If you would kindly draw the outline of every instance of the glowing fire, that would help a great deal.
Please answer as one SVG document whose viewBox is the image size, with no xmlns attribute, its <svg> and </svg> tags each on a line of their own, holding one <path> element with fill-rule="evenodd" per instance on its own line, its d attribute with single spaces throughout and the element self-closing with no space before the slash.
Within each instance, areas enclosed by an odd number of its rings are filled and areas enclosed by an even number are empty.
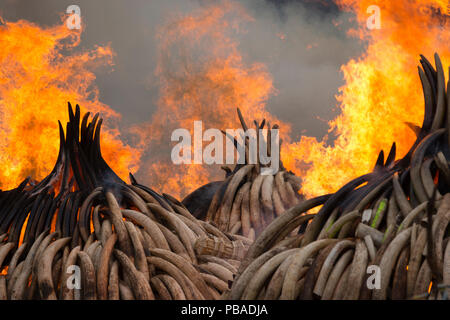
<svg viewBox="0 0 450 320">
<path fill-rule="evenodd" d="M 368 43 L 367 50 L 360 58 L 351 60 L 341 68 L 347 85 L 341 87 L 337 99 L 342 113 L 329 123 L 329 134 L 320 140 L 305 136 L 295 143 L 288 138 L 290 126 L 276 121 L 281 125 L 284 144 L 281 155 L 285 166 L 303 178 L 302 193 L 309 197 L 335 191 L 350 179 L 370 171 L 380 151 L 388 152 L 393 142 L 397 142 L 397 158 L 404 155 L 415 139 L 414 134 L 405 122 L 420 124 L 423 118 L 423 98 L 419 79 L 415 71 L 420 53 L 430 57 L 438 51 L 445 66 L 450 62 L 448 20 L 442 14 L 446 9 L 445 1 L 390 1 L 386 0 L 374 1 L 336 0 L 342 9 L 355 11 L 360 28 L 348 31 Z M 229 17 L 232 12 L 239 20 L 252 21 L 240 6 L 229 1 L 172 21 L 160 34 L 161 54 L 158 72 L 162 85 L 160 107 L 150 126 L 153 140 L 160 140 L 166 129 L 176 126 L 190 128 L 194 120 L 202 119 L 208 126 L 224 128 L 237 125 L 235 111 L 236 106 L 242 107 L 244 116 L 250 119 L 273 119 L 265 109 L 266 100 L 274 91 L 271 78 L 262 64 L 245 65 L 238 49 L 238 44 L 227 31 L 232 26 L 237 29 L 237 22 Z M 213 175 L 203 167 L 192 168 L 167 166 L 161 161 L 150 167 L 151 181 L 157 183 L 161 189 L 183 194 L 213 179 Z M 367 30 L 366 23 L 368 18 L 367 7 L 374 4 L 380 6 L 382 19 L 381 30 Z M 195 48 L 205 48 L 205 42 L 211 55 L 199 55 Z"/>
<path fill-rule="evenodd" d="M 80 32 L 69 30 L 64 24 L 46 29 L 25 21 L 12 22 L 8 22 L 0 28 L 0 42 L 2 46 L 0 53 L 0 161 L 2 167 L 0 174 L 0 188 L 7 189 L 15 187 L 28 175 L 37 180 L 41 179 L 50 172 L 55 163 L 59 148 L 58 119 L 64 124 L 67 120 L 67 102 L 79 103 L 83 109 L 93 112 L 101 112 L 102 117 L 107 118 L 102 137 L 102 149 L 104 157 L 121 177 L 126 178 L 129 168 L 136 169 L 139 158 L 139 154 L 121 142 L 118 130 L 112 126 L 119 119 L 119 115 L 98 100 L 98 93 L 94 83 L 95 76 L 92 70 L 101 65 L 111 65 L 113 54 L 110 48 L 99 46 L 87 52 L 73 52 L 80 42 Z"/>
<path fill-rule="evenodd" d="M 329 122 L 329 132 L 337 135 L 336 140 L 330 145 L 328 136 L 320 141 L 311 137 L 304 137 L 298 142 L 285 146 L 282 155 L 285 164 L 303 178 L 302 192 L 309 197 L 335 191 L 347 181 L 371 170 L 380 150 L 388 152 L 393 142 L 397 142 L 397 157 L 403 157 L 415 139 L 414 134 L 404 122 L 409 122 L 420 125 L 423 119 L 423 96 L 416 66 L 420 53 L 431 58 L 435 52 L 439 53 L 445 68 L 450 65 L 450 49 L 448 45 L 450 38 L 450 18 L 444 14 L 447 10 L 447 0 L 437 0 L 394 1 L 386 0 L 336 0 L 341 7 L 355 12 L 360 26 L 358 30 L 350 30 L 351 34 L 357 35 L 369 43 L 365 54 L 356 60 L 352 60 L 342 67 L 346 83 L 337 97 L 340 105 L 341 113 L 337 118 Z M 381 10 L 381 30 L 368 30 L 365 23 L 369 16 L 366 11 L 370 5 L 378 5 Z"/>
</svg>

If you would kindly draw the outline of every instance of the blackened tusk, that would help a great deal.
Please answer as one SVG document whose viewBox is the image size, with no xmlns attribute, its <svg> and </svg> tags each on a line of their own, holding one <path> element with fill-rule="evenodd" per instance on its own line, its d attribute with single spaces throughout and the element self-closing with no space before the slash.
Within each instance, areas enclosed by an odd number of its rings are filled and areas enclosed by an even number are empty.
<svg viewBox="0 0 450 320">
<path fill-rule="evenodd" d="M 427 132 L 428 132 L 431 127 L 434 116 L 433 99 L 432 93 L 432 89 L 427 77 L 425 75 L 423 70 L 419 66 L 418 71 L 419 69 L 419 74 L 422 85 L 424 97 L 425 107 L 425 113 L 423 123 L 421 128 Z"/>
<path fill-rule="evenodd" d="M 56 214 L 56 211 L 58 207 L 58 202 L 56 198 L 50 197 L 48 205 L 47 203 L 40 215 L 39 222 L 37 226 L 37 228 L 33 236 L 36 238 L 38 237 L 40 233 L 47 229 L 51 230 L 51 223 L 53 219 Z"/>
<path fill-rule="evenodd" d="M 163 197 L 170 203 L 170 202 L 177 205 L 182 207 L 185 208 L 185 206 L 178 200 L 169 194 L 163 193 L 162 192 Z"/>
<path fill-rule="evenodd" d="M 88 142 L 87 139 L 87 124 L 90 114 L 90 112 L 87 112 L 83 117 L 81 125 L 80 138 L 81 143 L 83 146 Z"/>
<path fill-rule="evenodd" d="M 438 55 L 434 54 L 437 73 L 437 79 L 436 104 L 435 116 L 434 117 L 431 129 L 433 131 L 441 128 L 444 122 L 444 118 L 446 114 L 445 105 L 446 104 L 445 99 L 445 77 L 443 68 L 442 63 Z"/>
<path fill-rule="evenodd" d="M 425 155 L 428 149 L 447 129 L 443 128 L 429 134 L 425 139 L 422 140 L 422 141 L 414 152 L 412 157 L 411 164 L 411 180 L 414 192 L 418 199 L 420 203 L 427 201 L 427 197 L 420 174 L 420 169 Z"/>
<path fill-rule="evenodd" d="M 263 119 L 259 127 L 260 130 L 264 128 L 266 121 L 266 119 Z"/>
<path fill-rule="evenodd" d="M 415 133 L 416 137 L 418 137 L 420 133 L 421 129 L 422 128 L 410 122 L 405 122 L 406 125 Z"/>
<path fill-rule="evenodd" d="M 40 213 L 44 204 L 46 203 L 47 195 L 48 197 L 48 192 L 51 187 L 51 186 L 46 187 L 43 191 L 36 195 L 36 197 L 31 207 L 27 225 L 24 236 L 24 241 L 22 242 L 29 242 L 29 238 L 32 231 L 33 230 L 35 230 L 39 221 Z"/>
<path fill-rule="evenodd" d="M 243 117 L 241 112 L 239 108 L 237 108 L 237 111 L 240 122 L 242 127 L 245 132 L 246 130 L 247 132 L 248 128 Z"/>
<path fill-rule="evenodd" d="M 434 113 L 436 104 L 436 98 L 437 84 L 437 80 L 435 76 L 434 77 L 435 71 L 432 67 L 430 67 L 426 64 L 422 64 L 423 69 L 427 79 L 430 84 L 431 88 L 432 98 L 433 114 Z"/>
<path fill-rule="evenodd" d="M 67 212 L 64 221 L 63 230 L 62 235 L 63 233 L 63 237 L 68 237 L 72 235 L 74 230 L 77 219 L 78 212 L 80 205 L 80 201 L 82 196 L 82 192 L 77 192 L 74 194 L 74 198 L 72 206 L 70 211 Z"/>
<path fill-rule="evenodd" d="M 225 131 L 223 130 L 221 130 L 222 133 L 233 142 L 235 148 L 238 150 L 240 146 L 242 148 L 241 146 L 236 139 Z"/>
<path fill-rule="evenodd" d="M 396 143 L 394 142 L 391 147 L 390 151 L 386 160 L 385 167 L 389 167 L 394 163 L 396 155 Z"/>
<path fill-rule="evenodd" d="M 221 166 L 221 169 L 225 171 L 226 175 L 227 176 L 233 173 L 232 172 L 232 171 L 230 167 L 226 166 Z"/>
</svg>

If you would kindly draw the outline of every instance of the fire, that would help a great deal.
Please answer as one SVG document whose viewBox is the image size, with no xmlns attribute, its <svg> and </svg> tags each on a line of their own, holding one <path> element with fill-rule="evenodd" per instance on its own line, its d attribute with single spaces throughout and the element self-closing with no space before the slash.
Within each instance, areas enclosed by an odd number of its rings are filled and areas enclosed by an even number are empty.
<svg viewBox="0 0 450 320">
<path fill-rule="evenodd" d="M 159 61 L 156 73 L 160 80 L 161 89 L 157 112 L 153 116 L 151 121 L 145 128 L 138 126 L 135 131 L 148 133 L 143 140 L 152 152 L 152 165 L 145 169 L 153 186 L 159 190 L 180 197 L 187 194 L 202 185 L 215 179 L 223 179 L 223 174 L 218 168 L 210 169 L 206 166 L 196 165 L 175 166 L 170 159 L 170 150 L 166 147 L 174 144 L 169 140 L 173 129 L 184 128 L 192 131 L 194 120 L 203 120 L 204 128 L 233 129 L 240 128 L 236 112 L 236 107 L 240 108 L 245 118 L 249 121 L 255 119 L 260 121 L 264 118 L 274 124 L 280 122 L 266 111 L 265 104 L 270 95 L 274 93 L 272 79 L 265 66 L 259 63 L 247 64 L 238 47 L 239 43 L 234 37 L 241 29 L 241 25 L 252 20 L 240 5 L 227 1 L 217 5 L 211 5 L 198 10 L 187 16 L 176 16 L 160 29 L 157 38 L 159 42 Z M 155 150 L 162 150 L 166 158 L 158 159 Z M 283 132 L 286 136 L 289 131 L 289 126 L 283 126 Z"/>
<path fill-rule="evenodd" d="M 19 247 L 23 244 L 23 240 L 25 235 L 26 227 L 27 229 L 28 222 L 30 215 L 30 213 L 29 213 L 26 218 L 22 226 L 19 239 L 18 247 Z"/>
<path fill-rule="evenodd" d="M 106 120 L 102 136 L 103 156 L 122 178 L 126 178 L 129 168 L 136 169 L 140 154 L 119 140 L 119 131 L 113 126 L 121 116 L 98 100 L 98 91 L 95 85 L 95 76 L 92 70 L 103 65 L 112 65 L 113 51 L 107 46 L 98 46 L 89 51 L 82 52 L 76 50 L 80 40 L 80 31 L 69 30 L 64 24 L 46 28 L 24 21 L 17 22 L 8 22 L 0 27 L 0 42 L 2 46 L 0 53 L 0 160 L 2 167 L 0 174 L 0 188 L 7 189 L 15 187 L 28 175 L 36 180 L 43 179 L 51 170 L 56 160 L 59 146 L 58 127 L 58 119 L 64 124 L 67 120 L 67 102 L 77 103 L 92 112 L 100 112 Z"/>
<path fill-rule="evenodd" d="M 342 8 L 356 12 L 359 29 L 349 31 L 368 43 L 366 51 L 361 57 L 349 61 L 342 69 L 346 83 L 341 89 L 337 97 L 341 114 L 335 119 L 329 122 L 329 133 L 336 136 L 334 142 L 328 135 L 321 140 L 311 137 L 302 137 L 300 141 L 285 146 L 282 155 L 285 165 L 303 178 L 302 192 L 308 197 L 333 192 L 349 180 L 371 170 L 380 150 L 388 152 L 393 142 L 397 142 L 397 157 L 403 156 L 415 140 L 414 134 L 404 122 L 410 122 L 420 126 L 423 119 L 423 98 L 416 63 L 419 53 L 431 58 L 436 51 L 440 54 L 444 67 L 450 65 L 450 49 L 448 45 L 450 38 L 450 18 L 444 15 L 447 11 L 447 1 L 441 0 L 390 1 L 386 0 L 336 0 Z M 381 30 L 368 30 L 365 23 L 369 17 L 365 10 L 372 5 L 379 5 L 381 14 Z"/>
</svg>

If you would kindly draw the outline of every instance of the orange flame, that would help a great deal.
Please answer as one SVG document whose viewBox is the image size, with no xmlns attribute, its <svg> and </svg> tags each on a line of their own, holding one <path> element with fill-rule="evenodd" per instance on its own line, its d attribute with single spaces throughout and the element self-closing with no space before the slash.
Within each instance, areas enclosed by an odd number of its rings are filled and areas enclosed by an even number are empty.
<svg viewBox="0 0 450 320">
<path fill-rule="evenodd" d="M 97 46 L 92 50 L 84 52 L 74 52 L 80 41 L 80 32 L 69 30 L 64 24 L 48 28 L 43 28 L 25 21 L 9 22 L 0 27 L 0 42 L 2 46 L 0 53 L 0 161 L 2 167 L 0 174 L 0 187 L 4 189 L 13 188 L 28 175 L 37 180 L 41 179 L 53 169 L 59 147 L 58 128 L 58 119 L 64 124 L 67 120 L 67 102 L 79 103 L 84 111 L 101 112 L 102 116 L 107 118 L 106 125 L 102 138 L 102 150 L 104 157 L 121 177 L 126 178 L 129 168 L 136 169 L 140 154 L 119 140 L 119 131 L 113 126 L 121 116 L 98 100 L 98 91 L 95 85 L 95 74 L 91 71 L 100 65 L 112 65 L 113 51 L 108 47 Z"/>
<path fill-rule="evenodd" d="M 416 72 L 419 54 L 423 54 L 431 59 L 435 51 L 439 53 L 445 68 L 450 64 L 450 49 L 448 45 L 450 38 L 450 19 L 445 14 L 447 10 L 447 0 L 401 0 L 397 1 L 383 0 L 336 0 L 340 7 L 356 12 L 359 28 L 349 32 L 368 42 L 367 51 L 360 58 L 350 60 L 342 69 L 346 83 L 337 97 L 341 113 L 337 118 L 329 122 L 329 133 L 333 133 L 338 137 L 330 144 L 328 135 L 320 141 L 311 137 L 302 137 L 300 141 L 286 146 L 282 154 L 285 165 L 303 178 L 302 192 L 308 197 L 334 192 L 350 179 L 371 171 L 378 154 L 382 150 L 388 152 L 393 142 L 397 142 L 397 159 L 405 154 L 415 139 L 414 134 L 404 122 L 409 122 L 420 125 L 423 119 L 423 97 L 419 78 Z M 372 5 L 379 5 L 381 16 L 381 29 L 370 30 L 365 26 L 369 15 L 366 9 Z"/>
</svg>

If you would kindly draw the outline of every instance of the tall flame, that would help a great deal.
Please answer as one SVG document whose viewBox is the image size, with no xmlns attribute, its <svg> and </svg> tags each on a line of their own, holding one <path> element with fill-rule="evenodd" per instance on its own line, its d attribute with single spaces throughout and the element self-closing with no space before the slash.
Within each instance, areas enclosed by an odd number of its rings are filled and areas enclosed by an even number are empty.
<svg viewBox="0 0 450 320">
<path fill-rule="evenodd" d="M 368 43 L 366 51 L 361 57 L 349 61 L 342 69 L 346 83 L 341 89 L 337 97 L 341 113 L 337 118 L 329 122 L 329 132 L 337 136 L 331 144 L 328 136 L 321 140 L 310 137 L 302 137 L 300 141 L 286 146 L 282 155 L 286 166 L 293 169 L 303 180 L 302 192 L 309 197 L 335 191 L 347 181 L 371 170 L 380 150 L 388 152 L 393 141 L 397 142 L 397 156 L 403 156 L 415 140 L 414 134 L 404 122 L 409 122 L 420 125 L 423 119 L 423 96 L 416 65 L 420 53 L 431 58 L 436 51 L 440 54 L 444 66 L 449 66 L 450 62 L 450 19 L 447 15 L 447 1 L 441 0 L 336 0 L 343 9 L 354 11 L 360 28 L 349 31 Z M 370 15 L 366 9 L 373 4 L 380 7 L 381 29 L 369 30 L 366 26 L 366 22 Z"/>
<path fill-rule="evenodd" d="M 71 31 L 63 24 L 47 28 L 43 28 L 25 21 L 13 22 L 8 22 L 0 27 L 0 162 L 2 166 L 0 173 L 0 188 L 4 189 L 13 188 L 28 175 L 37 180 L 42 178 L 50 172 L 56 160 L 59 146 L 58 129 L 58 119 L 64 124 L 67 120 L 67 102 L 79 103 L 83 109 L 95 112 L 101 112 L 102 116 L 107 118 L 106 128 L 103 133 L 102 151 L 105 158 L 120 176 L 126 177 L 129 167 L 136 169 L 140 154 L 119 140 L 119 131 L 114 125 L 120 115 L 98 100 L 98 91 L 95 85 L 95 76 L 92 70 L 99 66 L 112 64 L 113 52 L 108 46 L 98 46 L 87 52 L 74 52 L 80 41 L 80 31 Z"/>
</svg>

